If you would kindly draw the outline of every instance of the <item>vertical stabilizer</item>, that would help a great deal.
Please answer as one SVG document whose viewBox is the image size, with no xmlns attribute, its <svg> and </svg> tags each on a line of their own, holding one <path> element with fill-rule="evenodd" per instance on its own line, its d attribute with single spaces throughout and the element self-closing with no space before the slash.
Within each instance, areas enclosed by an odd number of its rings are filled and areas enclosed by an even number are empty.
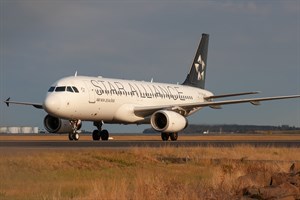
<svg viewBox="0 0 300 200">
<path fill-rule="evenodd" d="M 187 85 L 204 89 L 205 85 L 206 72 L 207 64 L 207 55 L 208 51 L 209 35 L 207 34 L 202 34 L 202 37 L 195 56 L 194 60 L 189 73 L 186 78 L 186 79 L 183 83 L 183 85 Z"/>
</svg>

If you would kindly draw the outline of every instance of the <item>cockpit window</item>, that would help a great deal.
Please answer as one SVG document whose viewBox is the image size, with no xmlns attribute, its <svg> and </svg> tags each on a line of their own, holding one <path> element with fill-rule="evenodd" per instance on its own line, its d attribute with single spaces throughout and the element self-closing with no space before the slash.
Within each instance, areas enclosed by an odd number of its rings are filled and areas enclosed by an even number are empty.
<svg viewBox="0 0 300 200">
<path fill-rule="evenodd" d="M 63 92 L 67 89 L 66 88 L 65 86 L 59 86 L 61 87 L 56 87 L 55 92 Z"/>
<path fill-rule="evenodd" d="M 55 89 L 55 87 L 51 86 L 48 91 L 49 92 L 53 92 Z"/>
<path fill-rule="evenodd" d="M 75 92 L 78 93 L 79 93 L 78 89 L 77 88 L 73 86 L 74 87 L 72 87 Z"/>
<path fill-rule="evenodd" d="M 49 92 L 55 92 L 53 91 L 58 92 L 66 92 L 64 91 L 75 93 L 73 92 L 78 93 L 79 93 L 79 90 L 74 86 L 61 86 L 55 87 L 57 86 L 51 86 L 48 91 Z"/>
<path fill-rule="evenodd" d="M 72 92 L 73 93 L 74 92 L 72 88 L 73 87 L 68 86 L 67 89 L 68 92 Z"/>
</svg>

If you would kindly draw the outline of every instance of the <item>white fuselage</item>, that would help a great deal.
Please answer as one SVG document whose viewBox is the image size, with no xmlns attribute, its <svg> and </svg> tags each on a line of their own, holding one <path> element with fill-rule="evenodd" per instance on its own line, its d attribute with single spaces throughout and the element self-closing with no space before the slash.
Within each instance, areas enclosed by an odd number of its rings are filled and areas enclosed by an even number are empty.
<svg viewBox="0 0 300 200">
<path fill-rule="evenodd" d="M 117 79 L 111 79 L 99 77 L 78 76 L 62 78 L 51 86 L 52 90 L 48 92 L 43 105 L 44 109 L 51 115 L 64 119 L 79 119 L 83 121 L 103 121 L 107 123 L 147 123 L 143 117 L 134 114 L 134 108 L 141 106 L 179 105 L 200 102 L 205 102 L 204 97 L 211 96 L 211 92 L 193 87 L 181 85 L 149 82 Z M 194 112 L 190 112 L 185 115 L 189 115 Z"/>
</svg>

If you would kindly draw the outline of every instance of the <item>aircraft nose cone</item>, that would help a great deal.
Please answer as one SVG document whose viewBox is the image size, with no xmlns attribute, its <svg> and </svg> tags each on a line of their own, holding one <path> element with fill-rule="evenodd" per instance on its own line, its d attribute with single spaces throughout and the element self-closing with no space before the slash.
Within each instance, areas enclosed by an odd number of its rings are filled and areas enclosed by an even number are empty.
<svg viewBox="0 0 300 200">
<path fill-rule="evenodd" d="M 56 115 L 60 109 L 60 105 L 61 105 L 60 99 L 56 96 L 50 95 L 48 95 L 45 100 L 43 106 L 46 112 L 53 115 Z"/>
</svg>

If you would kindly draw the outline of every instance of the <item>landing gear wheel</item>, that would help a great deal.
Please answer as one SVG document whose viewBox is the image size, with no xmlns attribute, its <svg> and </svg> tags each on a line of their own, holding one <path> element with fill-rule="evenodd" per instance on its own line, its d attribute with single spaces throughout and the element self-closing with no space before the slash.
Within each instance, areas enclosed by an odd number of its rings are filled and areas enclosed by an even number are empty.
<svg viewBox="0 0 300 200">
<path fill-rule="evenodd" d="M 80 138 L 79 133 L 75 132 L 76 133 L 69 133 L 69 139 L 70 141 L 75 140 L 75 141 L 79 140 L 79 136 Z"/>
<path fill-rule="evenodd" d="M 109 133 L 108 131 L 104 129 L 103 131 L 102 129 L 102 125 L 105 123 L 102 121 L 94 121 L 93 125 L 94 124 L 95 127 L 96 125 L 97 129 L 98 130 L 94 130 L 92 136 L 93 140 L 100 140 L 101 137 L 101 140 L 108 140 L 109 138 Z"/>
<path fill-rule="evenodd" d="M 162 132 L 161 135 L 161 137 L 163 141 L 167 141 L 169 138 L 169 134 L 167 133 Z"/>
<path fill-rule="evenodd" d="M 100 132 L 98 130 L 94 130 L 92 134 L 93 141 L 94 140 L 100 140 Z"/>
<path fill-rule="evenodd" d="M 80 134 L 76 132 L 74 133 L 73 134 L 73 139 L 76 141 L 78 141 L 80 137 L 79 135 Z"/>
<path fill-rule="evenodd" d="M 71 141 L 75 140 L 73 138 L 73 133 L 69 133 L 68 137 L 70 141 Z"/>
<path fill-rule="evenodd" d="M 108 140 L 109 136 L 109 135 L 108 131 L 104 129 L 104 131 L 103 129 L 100 133 L 102 141 L 103 140 Z"/>
<path fill-rule="evenodd" d="M 178 137 L 178 133 L 176 132 L 172 132 L 174 133 L 170 133 L 170 138 L 172 141 L 176 141 Z"/>
</svg>

